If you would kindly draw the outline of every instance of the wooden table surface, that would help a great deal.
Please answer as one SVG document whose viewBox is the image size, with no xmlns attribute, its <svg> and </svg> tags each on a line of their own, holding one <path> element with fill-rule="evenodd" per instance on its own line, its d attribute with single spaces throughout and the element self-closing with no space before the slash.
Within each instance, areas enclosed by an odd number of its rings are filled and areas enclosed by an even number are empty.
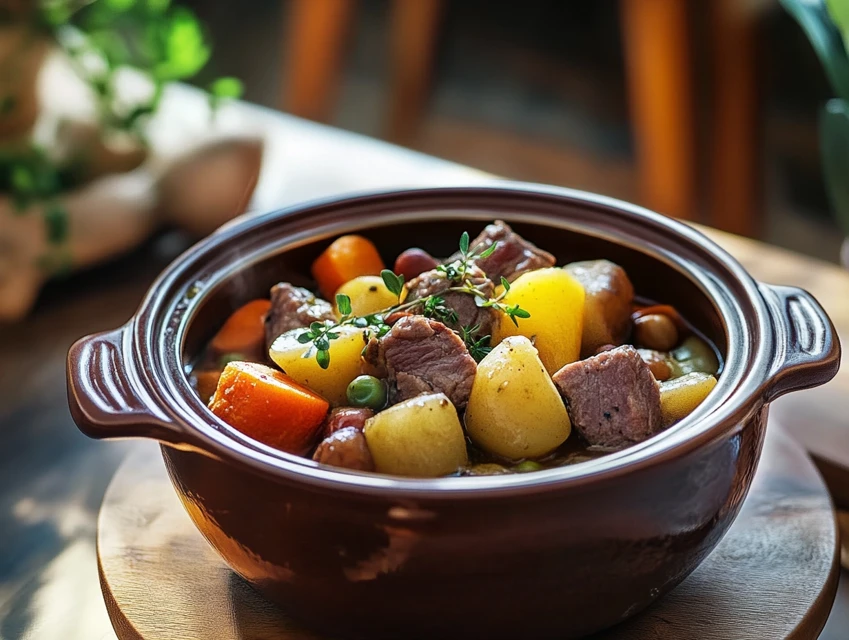
<svg viewBox="0 0 849 640">
<path fill-rule="evenodd" d="M 188 243 L 180 234 L 164 233 L 126 257 L 47 287 L 29 321 L 11 326 L 0 326 L 0 598 L 0 638 L 87 640 L 113 637 L 98 584 L 94 546 L 96 514 L 109 478 L 128 451 L 146 444 L 93 442 L 76 431 L 66 407 L 64 364 L 68 346 L 81 335 L 118 326 L 132 314 L 152 278 Z M 263 167 L 253 205 L 256 210 L 265 210 L 320 196 L 349 191 L 402 186 L 431 186 L 482 183 L 492 178 L 463 167 L 249 105 L 232 104 L 219 113 L 219 126 L 228 131 L 260 133 L 266 141 Z M 803 286 L 816 295 L 832 316 L 844 344 L 849 344 L 849 274 L 837 267 L 740 238 L 709 232 L 761 280 Z M 836 487 L 842 486 L 839 470 L 849 463 L 849 369 L 846 365 L 835 380 L 820 389 L 793 394 L 776 402 L 776 412 L 806 447 L 838 470 Z M 155 144 L 178 144 L 181 135 L 207 126 L 204 97 L 178 86 L 166 94 Z M 841 585 L 836 608 L 821 638 L 845 640 L 849 624 L 849 588 Z"/>
</svg>

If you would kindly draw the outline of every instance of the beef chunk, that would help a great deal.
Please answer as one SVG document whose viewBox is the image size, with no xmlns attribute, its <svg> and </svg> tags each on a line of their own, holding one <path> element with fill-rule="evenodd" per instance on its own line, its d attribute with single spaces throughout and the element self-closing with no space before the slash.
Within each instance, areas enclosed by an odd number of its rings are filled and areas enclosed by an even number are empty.
<svg viewBox="0 0 849 640">
<path fill-rule="evenodd" d="M 373 471 L 375 466 L 363 432 L 354 427 L 346 427 L 331 434 L 319 444 L 312 459 L 320 463 L 354 470 Z"/>
<path fill-rule="evenodd" d="M 524 273 L 532 270 L 554 266 L 555 262 L 554 256 L 540 249 L 517 234 L 503 221 L 495 221 L 484 229 L 472 242 L 470 246 L 475 252 L 481 252 L 497 241 L 498 245 L 492 254 L 486 258 L 478 258 L 474 263 L 494 282 L 499 282 L 502 276 L 511 282 Z"/>
<path fill-rule="evenodd" d="M 465 345 L 458 335 L 441 323 L 418 315 L 401 318 L 380 341 L 379 349 L 366 349 L 366 358 L 378 358 L 385 367 L 390 383 L 390 400 L 395 403 L 426 393 L 443 392 L 459 410 L 467 405 L 477 367 L 476 362 L 469 354 Z"/>
<path fill-rule="evenodd" d="M 589 444 L 607 447 L 620 448 L 643 441 L 660 431 L 662 426 L 659 388 L 648 366 L 633 347 L 626 345 L 565 366 L 552 376 L 556 386 L 566 401 L 572 424 Z"/>
<path fill-rule="evenodd" d="M 387 378 L 389 374 L 387 370 L 382 340 L 372 336 L 367 343 L 362 353 L 362 357 L 361 370 L 363 374 L 373 376 L 379 378 Z"/>
<path fill-rule="evenodd" d="M 326 419 L 322 432 L 325 438 L 342 429 L 351 427 L 361 431 L 364 429 L 365 422 L 375 414 L 370 408 L 362 407 L 337 407 L 332 410 Z"/>
<path fill-rule="evenodd" d="M 624 343 L 630 333 L 631 325 L 631 307 L 634 296 L 634 289 L 624 269 L 609 260 L 592 260 L 568 264 L 563 268 L 582 285 L 585 291 L 584 320 L 582 338 L 582 353 L 584 357 L 594 354 L 601 346 L 608 344 L 620 345 Z"/>
<path fill-rule="evenodd" d="M 472 327 L 479 326 L 477 335 L 491 335 L 493 323 L 495 319 L 495 310 L 491 308 L 483 308 L 476 305 L 475 296 L 466 293 L 445 291 L 451 286 L 444 274 L 435 269 L 426 272 L 407 283 L 408 294 L 407 301 L 421 299 L 434 295 L 440 295 L 444 301 L 444 306 L 454 311 L 457 316 L 457 320 L 452 322 L 447 319 L 443 319 L 446 325 L 458 331 L 462 327 Z M 488 297 L 493 297 L 495 286 L 478 267 L 474 267 L 468 271 L 470 282 Z M 422 307 L 413 307 L 414 312 L 422 313 Z"/>
<path fill-rule="evenodd" d="M 271 307 L 266 317 L 266 345 L 269 349 L 272 342 L 283 333 L 293 329 L 307 327 L 314 321 L 335 320 L 331 305 L 326 301 L 315 296 L 306 289 L 294 286 L 288 283 L 280 283 L 271 288 Z"/>
</svg>

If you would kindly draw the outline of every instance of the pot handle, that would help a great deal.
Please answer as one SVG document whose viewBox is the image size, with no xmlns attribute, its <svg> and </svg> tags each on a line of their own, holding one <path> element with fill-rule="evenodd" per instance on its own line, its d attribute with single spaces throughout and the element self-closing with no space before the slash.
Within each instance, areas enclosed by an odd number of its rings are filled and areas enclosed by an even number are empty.
<svg viewBox="0 0 849 640">
<path fill-rule="evenodd" d="M 184 433 L 157 405 L 155 400 L 146 392 L 127 354 L 131 353 L 131 322 L 120 328 L 84 337 L 73 344 L 69 351 L 67 362 L 68 397 L 71 414 L 79 429 L 88 436 L 97 439 L 107 439 L 137 437 L 159 440 L 182 448 L 188 447 Z"/>
<path fill-rule="evenodd" d="M 840 363 L 841 349 L 835 328 L 819 302 L 810 293 L 800 288 L 759 283 L 759 288 L 770 310 L 776 331 L 776 345 L 775 364 L 770 372 L 766 395 L 767 403 L 789 392 L 819 386 L 829 381 L 836 375 Z"/>
</svg>

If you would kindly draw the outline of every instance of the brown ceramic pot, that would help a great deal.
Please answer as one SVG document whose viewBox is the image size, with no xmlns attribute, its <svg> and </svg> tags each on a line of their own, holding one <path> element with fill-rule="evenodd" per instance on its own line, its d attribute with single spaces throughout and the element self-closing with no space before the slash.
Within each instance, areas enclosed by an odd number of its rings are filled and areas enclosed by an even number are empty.
<svg viewBox="0 0 849 640">
<path fill-rule="evenodd" d="M 757 283 L 729 255 L 698 232 L 676 221 L 611 199 L 553 188 L 510 184 L 503 187 L 439 189 L 381 193 L 319 202 L 245 219 L 225 227 L 178 258 L 155 282 L 136 315 L 122 328 L 82 339 L 71 348 L 68 361 L 69 395 L 73 417 L 83 432 L 95 438 L 143 437 L 159 440 L 173 484 L 196 526 L 232 568 L 258 590 L 310 624 L 352 637 L 578 637 L 631 617 L 680 582 L 709 554 L 733 521 L 750 486 L 763 443 L 769 401 L 787 392 L 824 383 L 836 374 L 840 351 L 833 327 L 819 304 L 803 290 Z M 691 416 L 647 442 L 598 460 L 524 475 L 419 480 L 339 471 L 257 444 L 213 416 L 193 392 L 183 372 L 231 311 L 250 298 L 266 296 L 270 286 L 280 280 L 306 284 L 310 262 L 338 235 L 358 231 L 374 240 L 388 261 L 408 246 L 421 246 L 436 255 L 450 255 L 463 229 L 473 235 L 495 217 L 566 262 L 603 256 L 624 265 L 642 296 L 672 303 L 723 350 L 726 364 L 714 393 Z"/>
</svg>

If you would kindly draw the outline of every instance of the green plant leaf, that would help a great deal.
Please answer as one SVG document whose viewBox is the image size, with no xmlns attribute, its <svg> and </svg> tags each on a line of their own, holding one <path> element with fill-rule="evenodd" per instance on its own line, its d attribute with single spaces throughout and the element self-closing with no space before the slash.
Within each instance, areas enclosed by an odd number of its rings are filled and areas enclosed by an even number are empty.
<svg viewBox="0 0 849 640">
<path fill-rule="evenodd" d="M 153 13 L 163 13 L 169 8 L 170 4 L 170 0 L 146 0 L 145 3 L 147 8 Z"/>
<path fill-rule="evenodd" d="M 66 239 L 68 231 L 68 217 L 67 212 L 63 206 L 57 202 L 53 202 L 46 205 L 44 211 L 44 218 L 47 229 L 47 235 L 48 241 L 52 244 L 60 244 Z"/>
<path fill-rule="evenodd" d="M 136 0 L 103 0 L 104 2 L 109 8 L 118 12 L 124 12 L 130 10 L 136 4 Z"/>
<path fill-rule="evenodd" d="M 498 242 L 496 241 L 480 254 L 479 258 L 485 259 L 492 255 L 498 247 Z"/>
<path fill-rule="evenodd" d="M 319 365 L 322 369 L 327 369 L 330 364 L 330 355 L 329 350 L 318 350 L 316 354 L 316 360 Z"/>
<path fill-rule="evenodd" d="M 20 194 L 29 194 L 36 190 L 36 177 L 30 168 L 23 164 L 15 164 L 11 170 L 11 184 L 14 191 Z"/>
<path fill-rule="evenodd" d="M 847 30 L 849 30 L 849 1 L 845 0 L 825 0 L 828 12 L 831 18 L 841 33 L 846 34 Z"/>
<path fill-rule="evenodd" d="M 461 236 L 459 243 L 459 248 L 461 253 L 464 254 L 468 253 L 470 238 L 468 232 L 464 231 Z"/>
<path fill-rule="evenodd" d="M 345 294 L 336 294 L 336 298 L 337 308 L 340 314 L 344 316 L 350 315 L 352 313 L 352 309 L 351 300 L 349 296 Z"/>
<path fill-rule="evenodd" d="M 387 288 L 391 292 L 397 296 L 400 296 L 403 290 L 404 280 L 404 275 L 397 275 L 389 269 L 383 269 L 380 274 Z"/>
<path fill-rule="evenodd" d="M 243 84 L 240 80 L 234 77 L 221 77 L 212 82 L 209 87 L 210 94 L 220 99 L 237 99 L 241 97 L 244 89 Z"/>
<path fill-rule="evenodd" d="M 837 218 L 847 235 L 849 235 L 849 104 L 839 99 L 832 99 L 824 106 L 820 115 L 820 143 L 824 174 L 828 193 Z"/>
<path fill-rule="evenodd" d="M 164 23 L 161 33 L 163 48 L 164 59 L 156 65 L 154 72 L 155 76 L 166 81 L 183 79 L 193 76 L 203 68 L 208 61 L 211 53 L 210 47 L 206 43 L 204 34 L 200 24 L 192 12 L 184 8 L 178 8 L 173 11 L 168 20 Z"/>
<path fill-rule="evenodd" d="M 849 99 L 849 61 L 841 35 L 838 29 L 832 21 L 824 0 L 779 0 L 785 9 L 795 18 L 805 32 L 822 63 L 831 84 L 837 96 L 844 99 Z"/>
</svg>

